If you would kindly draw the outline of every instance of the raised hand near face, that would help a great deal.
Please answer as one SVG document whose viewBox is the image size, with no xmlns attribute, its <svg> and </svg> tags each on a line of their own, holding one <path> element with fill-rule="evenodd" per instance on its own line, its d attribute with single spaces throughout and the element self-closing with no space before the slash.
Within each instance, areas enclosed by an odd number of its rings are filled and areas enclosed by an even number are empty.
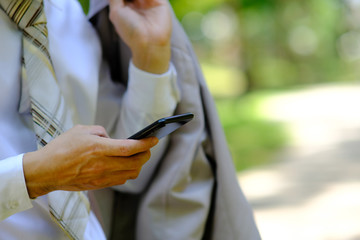
<svg viewBox="0 0 360 240">
<path fill-rule="evenodd" d="M 168 70 L 170 58 L 170 41 L 172 28 L 170 7 L 167 0 L 135 0 L 131 1 L 119 0 L 110 0 L 110 19 L 119 35 L 130 48 L 132 52 L 133 62 L 135 66 L 142 70 L 153 73 L 160 74 L 165 72 Z"/>
</svg>

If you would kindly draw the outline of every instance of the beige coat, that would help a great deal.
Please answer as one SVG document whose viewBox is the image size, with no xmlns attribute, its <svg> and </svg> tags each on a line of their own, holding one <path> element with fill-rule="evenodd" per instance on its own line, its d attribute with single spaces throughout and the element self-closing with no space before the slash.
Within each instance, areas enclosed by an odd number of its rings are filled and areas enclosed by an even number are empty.
<svg viewBox="0 0 360 240">
<path fill-rule="evenodd" d="M 100 191 L 95 195 L 103 213 L 105 229 L 110 229 L 111 239 L 170 240 L 211 239 L 228 240 L 240 240 L 261 239 L 255 224 L 252 211 L 239 186 L 234 168 L 222 127 L 220 123 L 212 97 L 208 90 L 202 73 L 191 44 L 179 23 L 174 16 L 173 21 L 172 50 L 172 62 L 175 66 L 178 76 L 178 85 L 181 91 L 182 101 L 177 105 L 176 114 L 191 112 L 195 114 L 195 119 L 171 135 L 169 145 L 151 181 L 145 191 L 138 195 Z M 126 85 L 127 73 L 127 68 L 129 60 L 129 51 L 113 31 L 108 20 L 106 10 L 98 15 L 96 25 L 102 39 L 105 57 L 109 60 L 113 77 Z M 103 194 L 113 194 L 114 203 L 102 203 Z"/>
</svg>

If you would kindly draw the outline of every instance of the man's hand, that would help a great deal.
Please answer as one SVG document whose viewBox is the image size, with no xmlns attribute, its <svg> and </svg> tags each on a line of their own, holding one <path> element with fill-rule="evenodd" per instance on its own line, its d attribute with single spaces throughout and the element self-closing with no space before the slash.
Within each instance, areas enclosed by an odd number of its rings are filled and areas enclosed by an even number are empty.
<svg viewBox="0 0 360 240">
<path fill-rule="evenodd" d="M 25 154 L 23 160 L 25 178 L 29 195 L 32 199 L 56 190 L 78 191 L 98 189 L 115 185 L 123 184 L 129 179 L 135 179 L 138 175 L 143 165 L 150 157 L 150 148 L 157 144 L 158 138 L 149 138 L 141 140 L 126 140 L 112 139 L 108 138 L 106 131 L 100 126 L 76 126 L 58 137 L 41 149 L 37 151 Z"/>
<path fill-rule="evenodd" d="M 118 34 L 130 48 L 132 52 L 134 65 L 140 69 L 149 72 L 159 74 L 166 72 L 168 70 L 170 58 L 170 43 L 172 27 L 170 9 L 167 0 L 135 0 L 131 1 L 119 0 L 110 0 L 110 19 L 115 27 Z"/>
</svg>

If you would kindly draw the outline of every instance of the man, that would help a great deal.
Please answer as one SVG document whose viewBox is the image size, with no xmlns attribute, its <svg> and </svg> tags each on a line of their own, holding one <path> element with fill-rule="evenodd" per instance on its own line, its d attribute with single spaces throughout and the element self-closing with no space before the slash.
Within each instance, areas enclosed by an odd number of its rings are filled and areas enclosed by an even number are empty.
<svg viewBox="0 0 360 240">
<path fill-rule="evenodd" d="M 126 41 L 132 52 L 132 62 L 129 72 L 129 81 L 127 91 L 121 86 L 112 83 L 107 64 L 102 58 L 102 52 L 99 38 L 76 0 L 66 0 L 58 1 L 44 0 L 44 11 L 47 21 L 49 53 L 59 87 L 72 116 L 73 124 L 84 124 L 70 129 L 36 151 L 36 138 L 33 128 L 33 120 L 28 99 L 28 91 L 32 91 L 32 85 L 28 87 L 21 76 L 22 38 L 25 32 L 10 19 L 9 15 L 24 8 L 16 3 L 26 3 L 30 1 L 1 1 L 0 22 L 0 58 L 1 103 L 0 130 L 1 149 L 0 154 L 0 239 L 63 239 L 70 231 L 63 232 L 51 218 L 49 211 L 50 200 L 47 195 L 57 190 L 78 191 L 97 189 L 125 183 L 129 179 L 136 178 L 144 164 L 150 157 L 150 148 L 157 144 L 157 139 L 151 138 L 138 141 L 117 139 L 125 139 L 149 123 L 161 117 L 173 114 L 178 99 L 175 71 L 170 62 L 170 41 L 171 29 L 170 12 L 166 1 L 136 1 L 132 3 L 117 0 L 109 2 L 111 10 L 110 18 L 117 30 L 120 37 Z M 105 239 L 104 235 L 96 217 L 90 212 L 83 235 L 85 239 Z M 160 153 L 155 152 L 152 160 L 156 161 L 167 141 L 162 141 L 159 145 Z M 97 1 L 92 9 L 101 8 L 107 1 Z M 45 87 L 37 90 L 45 93 L 50 90 Z M 103 127 L 93 125 L 100 122 Z"/>
<path fill-rule="evenodd" d="M 76 122 L 84 124 L 71 129 L 53 140 L 43 148 L 36 152 L 35 137 L 31 126 L 26 83 L 20 91 L 21 60 L 21 32 L 5 13 L 0 12 L 0 58 L 0 80 L 3 84 L 0 102 L 0 136 L 1 140 L 0 183 L 1 196 L 0 211 L 0 238 L 9 239 L 63 239 L 66 234 L 51 220 L 53 195 L 55 189 L 70 190 L 95 189 L 123 183 L 126 179 L 139 177 L 122 185 L 95 191 L 90 214 L 83 235 L 83 239 L 101 239 L 107 237 L 115 239 L 259 239 L 251 210 L 239 188 L 223 134 L 212 99 L 208 92 L 189 42 L 170 10 L 167 1 L 157 0 L 109 1 L 109 8 L 105 8 L 107 1 L 91 0 L 89 15 L 85 16 L 76 0 L 44 0 L 48 31 L 50 54 L 59 85 Z M 113 139 L 124 139 L 156 119 L 172 113 L 194 112 L 194 120 L 167 138 L 160 141 L 152 151 L 151 160 L 144 164 L 149 155 L 148 149 L 155 145 L 153 138 L 137 142 Z M 38 198 L 31 201 L 29 196 Z M 20 101 L 19 115 L 17 107 Z M 123 171 L 125 166 L 131 169 Z"/>
</svg>

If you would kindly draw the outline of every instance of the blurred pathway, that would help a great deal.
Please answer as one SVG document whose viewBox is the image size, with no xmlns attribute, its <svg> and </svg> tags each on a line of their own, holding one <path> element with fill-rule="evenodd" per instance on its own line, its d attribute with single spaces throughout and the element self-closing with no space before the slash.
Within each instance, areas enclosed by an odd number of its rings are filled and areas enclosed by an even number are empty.
<svg viewBox="0 0 360 240">
<path fill-rule="evenodd" d="M 287 123 L 292 136 L 292 140 L 289 145 L 278 157 L 278 161 L 274 164 L 239 173 L 239 181 L 249 201 L 253 208 L 260 232 L 264 240 L 360 240 L 360 84 L 358 85 L 325 85 L 281 95 L 272 98 L 263 105 L 263 112 L 267 118 Z"/>
</svg>

